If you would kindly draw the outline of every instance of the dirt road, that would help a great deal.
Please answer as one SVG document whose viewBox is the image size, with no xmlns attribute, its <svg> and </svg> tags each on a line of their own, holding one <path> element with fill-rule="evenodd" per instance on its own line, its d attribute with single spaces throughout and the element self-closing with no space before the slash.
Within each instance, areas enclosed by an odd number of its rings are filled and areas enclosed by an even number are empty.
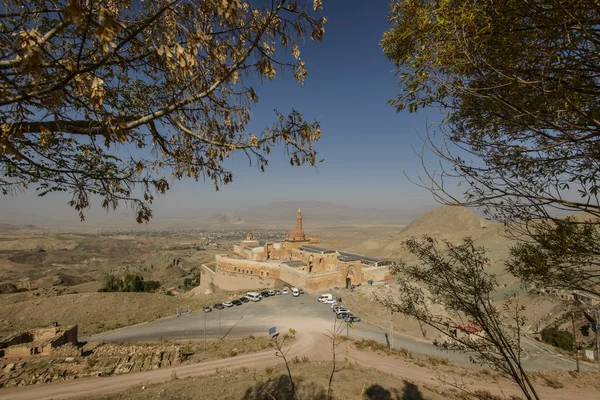
<svg viewBox="0 0 600 400">
<path fill-rule="evenodd" d="M 178 378 L 214 374 L 218 369 L 255 368 L 261 368 L 283 362 L 274 355 L 274 350 L 201 363 L 104 378 L 93 378 L 39 385 L 4 389 L 0 390 L 0 397 L 4 400 L 16 400 L 35 399 L 42 400 L 74 398 L 114 393 L 148 384 L 169 381 L 175 373 Z M 361 365 L 394 375 L 417 384 L 437 385 L 442 380 L 453 381 L 453 376 L 440 376 L 439 372 L 402 359 L 357 350 L 350 346 L 347 357 Z M 309 329 L 298 329 L 297 339 L 290 348 L 288 357 L 307 356 L 312 360 L 320 360 L 329 361 L 331 357 L 331 343 L 324 334 L 328 327 L 311 325 Z M 552 400 L 580 398 L 593 398 L 597 394 L 594 390 L 574 388 L 562 389 L 552 389 L 539 385 L 538 389 L 541 398 Z M 468 383 L 471 390 L 486 390 L 499 395 L 520 395 L 519 388 L 510 381 L 492 382 L 479 380 Z M 295 319 L 299 326 L 306 326 L 302 322 Z M 340 352 L 344 355 L 345 349 L 341 348 Z"/>
</svg>

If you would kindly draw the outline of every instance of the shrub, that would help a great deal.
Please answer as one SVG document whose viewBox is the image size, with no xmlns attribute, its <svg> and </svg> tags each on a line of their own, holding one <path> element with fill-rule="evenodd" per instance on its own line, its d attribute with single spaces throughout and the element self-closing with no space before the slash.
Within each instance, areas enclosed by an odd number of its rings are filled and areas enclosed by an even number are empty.
<svg viewBox="0 0 600 400">
<path fill-rule="evenodd" d="M 493 394 L 486 390 L 476 390 L 473 394 L 477 399 L 482 400 L 503 400 L 502 397 Z"/>
<path fill-rule="evenodd" d="M 551 377 L 545 376 L 543 376 L 544 383 L 548 386 L 555 389 L 559 389 L 564 388 L 564 385 L 559 381 Z"/>
<path fill-rule="evenodd" d="M 114 276 L 108 276 L 103 286 L 99 290 L 99 292 L 153 292 L 160 288 L 160 282 L 156 281 L 145 281 L 142 276 L 132 274 L 128 274 L 122 280 Z"/>
<path fill-rule="evenodd" d="M 567 351 L 573 351 L 573 336 L 570 332 L 566 331 L 553 327 L 549 327 L 542 330 L 541 335 L 543 341 L 549 344 Z"/>
<path fill-rule="evenodd" d="M 199 276 L 197 276 L 193 278 L 185 278 L 183 284 L 183 289 L 186 291 L 188 291 L 196 287 L 200 284 L 200 281 Z"/>
<path fill-rule="evenodd" d="M 153 292 L 160 288 L 160 282 L 156 281 L 144 281 L 143 284 L 143 288 L 144 292 Z"/>
</svg>

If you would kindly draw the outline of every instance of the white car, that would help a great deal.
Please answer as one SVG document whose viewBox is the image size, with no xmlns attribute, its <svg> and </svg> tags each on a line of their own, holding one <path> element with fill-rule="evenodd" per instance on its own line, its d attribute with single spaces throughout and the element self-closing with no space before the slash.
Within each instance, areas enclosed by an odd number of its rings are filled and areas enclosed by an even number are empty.
<svg viewBox="0 0 600 400">
<path fill-rule="evenodd" d="M 282 288 L 282 292 L 285 296 L 286 295 L 289 293 L 287 289 L 285 287 L 283 290 Z"/>
<path fill-rule="evenodd" d="M 333 309 L 337 307 L 341 307 L 341 306 L 337 301 L 332 301 L 334 302 L 330 303 L 331 305 L 330 309 L 331 308 Z"/>
<path fill-rule="evenodd" d="M 345 308 L 342 307 L 338 309 L 334 312 L 337 314 L 346 313 L 350 313 L 350 311 Z"/>
<path fill-rule="evenodd" d="M 222 303 L 225 307 L 232 307 L 233 305 L 233 303 L 229 301 L 226 301 Z"/>
<path fill-rule="evenodd" d="M 274 290 L 268 290 L 269 297 L 270 296 L 275 296 L 276 294 Z"/>
<path fill-rule="evenodd" d="M 333 299 L 333 296 L 330 294 L 321 294 L 318 299 L 319 302 L 323 302 L 324 303 L 328 300 Z"/>
<path fill-rule="evenodd" d="M 323 303 L 328 304 L 337 304 L 337 301 L 333 299 L 327 299 L 323 301 Z"/>
</svg>

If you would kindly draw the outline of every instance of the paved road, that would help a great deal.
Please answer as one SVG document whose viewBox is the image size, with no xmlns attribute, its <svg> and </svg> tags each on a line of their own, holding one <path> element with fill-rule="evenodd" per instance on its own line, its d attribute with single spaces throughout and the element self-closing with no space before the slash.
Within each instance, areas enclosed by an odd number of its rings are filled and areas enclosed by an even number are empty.
<svg viewBox="0 0 600 400">
<path fill-rule="evenodd" d="M 279 332 L 284 332 L 291 328 L 298 330 L 309 327 L 312 331 L 319 330 L 324 333 L 332 329 L 336 321 L 335 316 L 330 307 L 317 301 L 318 295 L 305 294 L 298 297 L 283 295 L 266 298 L 259 302 L 252 302 L 219 311 L 215 310 L 209 313 L 198 312 L 179 317 L 165 318 L 149 323 L 141 324 L 95 335 L 81 339 L 91 341 L 107 341 L 112 342 L 196 339 L 203 339 L 205 332 L 207 338 L 225 337 L 241 337 L 253 334 L 267 334 L 269 328 L 276 327 Z M 527 353 L 524 365 L 529 370 L 557 369 L 562 370 L 572 370 L 576 367 L 573 361 L 531 340 L 526 340 L 524 346 Z M 470 364 L 469 355 L 455 352 L 444 351 L 436 348 L 428 341 L 421 341 L 395 333 L 393 343 L 396 348 L 403 347 L 417 355 L 436 355 L 445 357 L 453 362 Z M 357 323 L 355 329 L 347 329 L 352 338 L 362 338 L 375 340 L 385 344 L 385 330 L 365 323 Z M 592 369 L 583 364 L 582 369 Z"/>
</svg>

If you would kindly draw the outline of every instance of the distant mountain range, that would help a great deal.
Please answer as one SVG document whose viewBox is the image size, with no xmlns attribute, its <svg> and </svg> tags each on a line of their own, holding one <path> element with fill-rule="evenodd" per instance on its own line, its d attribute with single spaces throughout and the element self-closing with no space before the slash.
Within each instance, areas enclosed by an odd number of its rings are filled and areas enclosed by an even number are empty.
<svg viewBox="0 0 600 400">
<path fill-rule="evenodd" d="M 297 208 L 302 209 L 305 221 L 314 224 L 402 224 L 407 223 L 417 216 L 434 208 L 435 207 L 422 207 L 403 210 L 391 210 L 353 207 L 332 202 L 316 201 L 284 201 L 280 202 L 274 202 L 237 212 L 247 223 L 287 224 L 285 226 L 295 223 Z"/>
<path fill-rule="evenodd" d="M 434 206 L 411 206 L 393 210 L 362 207 L 356 207 L 325 201 L 278 201 L 245 209 L 216 212 L 196 213 L 192 211 L 173 210 L 169 212 L 157 213 L 149 224 L 136 224 L 133 212 L 120 210 L 116 212 L 104 213 L 97 213 L 88 217 L 84 223 L 80 223 L 78 219 L 74 217 L 70 219 L 53 219 L 46 216 L 33 218 L 45 226 L 60 227 L 67 226 L 71 229 L 124 229 L 128 228 L 135 229 L 186 228 L 204 226 L 240 226 L 267 226 L 275 228 L 289 228 L 295 225 L 297 209 L 302 209 L 306 226 L 325 225 L 400 225 L 407 224 L 415 218 L 435 208 Z M 0 230 L 35 229 L 34 225 L 25 225 L 25 217 L 21 223 L 9 221 L 0 221 Z"/>
<path fill-rule="evenodd" d="M 36 230 L 41 229 L 37 227 L 37 226 L 29 224 L 18 224 L 0 223 L 0 231 L 4 231 L 25 230 Z"/>
</svg>

